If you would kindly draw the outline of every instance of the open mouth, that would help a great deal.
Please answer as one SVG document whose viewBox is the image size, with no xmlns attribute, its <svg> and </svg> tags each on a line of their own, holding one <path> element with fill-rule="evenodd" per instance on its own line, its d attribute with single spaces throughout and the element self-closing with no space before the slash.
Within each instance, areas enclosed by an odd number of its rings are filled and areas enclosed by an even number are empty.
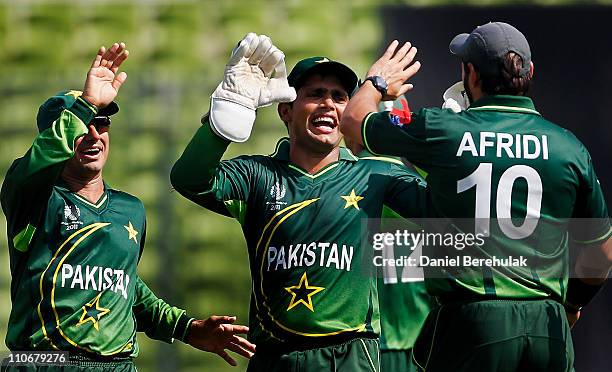
<svg viewBox="0 0 612 372">
<path fill-rule="evenodd" d="M 85 158 L 86 159 L 97 159 L 101 153 L 101 149 L 97 147 L 91 147 L 93 148 L 88 148 L 80 151 L 81 157 Z"/>
<path fill-rule="evenodd" d="M 311 120 L 311 125 L 321 134 L 331 134 L 338 125 L 333 117 L 329 116 L 320 116 Z"/>
</svg>

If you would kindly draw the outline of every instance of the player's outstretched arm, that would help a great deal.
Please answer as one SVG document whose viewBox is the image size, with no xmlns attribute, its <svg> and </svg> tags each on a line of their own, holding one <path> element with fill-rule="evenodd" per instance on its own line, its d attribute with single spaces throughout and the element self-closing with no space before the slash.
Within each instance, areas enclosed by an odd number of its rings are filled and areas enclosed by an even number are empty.
<svg viewBox="0 0 612 372">
<path fill-rule="evenodd" d="M 108 51 L 103 46 L 99 49 L 88 72 L 85 84 L 85 93 L 78 91 L 64 91 L 49 99 L 40 107 L 37 117 L 38 134 L 32 145 L 25 155 L 14 162 L 7 173 L 2 188 L 1 197 L 3 209 L 7 216 L 9 227 L 10 241 L 15 241 L 15 248 L 25 251 L 36 228 L 28 224 L 37 220 L 37 215 L 42 210 L 40 206 L 46 203 L 53 184 L 60 174 L 65 162 L 74 155 L 74 145 L 77 138 L 87 133 L 87 125 L 97 113 L 98 109 L 107 105 L 115 98 L 118 89 L 128 76 L 124 73 L 117 74 L 119 66 L 127 59 L 128 53 L 123 43 L 115 43 Z"/>
<path fill-rule="evenodd" d="M 383 54 L 369 69 L 366 78 L 378 76 L 384 80 L 387 86 L 384 93 L 375 88 L 371 80 L 367 80 L 361 86 L 357 93 L 352 97 L 343 114 L 340 126 L 342 132 L 350 140 L 364 144 L 361 132 L 361 125 L 367 114 L 377 111 L 380 100 L 395 100 L 413 88 L 412 84 L 406 83 L 408 79 L 415 75 L 420 68 L 420 61 L 413 62 L 417 49 L 407 42 L 398 49 L 399 43 L 395 39 Z"/>
<path fill-rule="evenodd" d="M 229 316 L 212 316 L 204 320 L 195 320 L 191 322 L 184 341 L 192 346 L 201 350 L 215 353 L 221 357 L 228 363 L 233 366 L 237 365 L 236 361 L 230 356 L 226 350 L 232 351 L 246 358 L 251 358 L 255 351 L 255 345 L 237 335 L 249 333 L 248 327 L 240 325 L 233 325 L 237 317 Z"/>
<path fill-rule="evenodd" d="M 226 66 L 223 79 L 212 95 L 210 112 L 202 117 L 202 124 L 174 165 L 170 176 L 173 187 L 184 196 L 202 206 L 223 214 L 228 214 L 224 202 L 230 200 L 244 200 L 248 190 L 248 175 L 252 173 L 248 166 L 234 161 L 219 163 L 230 142 L 243 142 L 248 139 L 254 122 L 256 109 L 277 102 L 291 101 L 295 99 L 295 90 L 288 85 L 283 53 L 272 42 L 268 36 L 249 33 L 235 47 Z"/>
</svg>

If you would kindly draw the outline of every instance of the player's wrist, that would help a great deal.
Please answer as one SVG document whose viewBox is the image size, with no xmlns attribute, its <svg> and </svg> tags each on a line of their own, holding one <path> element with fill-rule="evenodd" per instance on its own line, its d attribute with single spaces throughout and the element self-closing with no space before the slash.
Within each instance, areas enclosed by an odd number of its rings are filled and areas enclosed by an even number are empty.
<svg viewBox="0 0 612 372">
<path fill-rule="evenodd" d="M 98 108 L 90 103 L 84 97 L 78 96 L 74 102 L 74 103 L 67 109 L 75 115 L 86 125 L 95 117 L 98 112 Z"/>
<path fill-rule="evenodd" d="M 173 337 L 185 343 L 188 343 L 190 326 L 195 319 L 186 315 L 184 312 L 179 318 L 176 325 Z"/>
<path fill-rule="evenodd" d="M 213 96 L 211 99 L 211 108 L 208 115 L 208 121 L 213 132 L 218 136 L 229 141 L 238 143 L 245 142 L 250 136 L 256 117 L 256 112 L 254 108 L 250 108 L 237 102 Z"/>
<path fill-rule="evenodd" d="M 387 93 L 388 86 L 386 80 L 380 76 L 376 75 L 369 75 L 364 81 L 360 83 L 360 86 L 366 86 L 366 89 L 372 90 L 371 87 L 378 92 L 381 100 L 386 97 Z"/>
</svg>

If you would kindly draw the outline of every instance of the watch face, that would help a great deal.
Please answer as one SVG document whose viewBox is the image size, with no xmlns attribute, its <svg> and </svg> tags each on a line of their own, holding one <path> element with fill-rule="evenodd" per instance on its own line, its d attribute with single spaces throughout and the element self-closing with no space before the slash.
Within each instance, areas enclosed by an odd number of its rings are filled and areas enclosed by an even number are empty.
<svg viewBox="0 0 612 372">
<path fill-rule="evenodd" d="M 368 78 L 372 83 L 377 90 L 384 96 L 386 92 L 388 86 L 385 80 L 380 76 L 372 76 Z"/>
<path fill-rule="evenodd" d="M 375 78 L 376 80 L 376 84 L 377 88 L 386 90 L 388 85 L 387 84 L 385 80 L 381 77 L 380 76 L 376 76 Z"/>
</svg>

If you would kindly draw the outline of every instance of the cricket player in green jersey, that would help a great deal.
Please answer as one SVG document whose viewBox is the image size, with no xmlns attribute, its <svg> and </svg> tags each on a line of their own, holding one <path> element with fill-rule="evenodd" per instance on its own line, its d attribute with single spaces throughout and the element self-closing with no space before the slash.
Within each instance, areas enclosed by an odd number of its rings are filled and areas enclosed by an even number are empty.
<svg viewBox="0 0 612 372">
<path fill-rule="evenodd" d="M 522 257 L 529 263 L 526 268 L 481 266 L 429 267 L 424 270 L 428 291 L 437 296 L 442 305 L 431 312 L 414 348 L 414 361 L 425 371 L 569 371 L 573 369 L 573 349 L 568 321 L 563 305 L 575 313 L 589 301 L 607 277 L 612 257 L 611 230 L 607 208 L 588 151 L 570 132 L 544 119 L 527 95 L 533 74 L 530 49 L 525 36 L 511 25 L 497 22 L 478 27 L 470 34 L 457 35 L 450 44 L 451 52 L 462 59 L 462 79 L 471 106 L 457 114 L 449 109 L 423 109 L 413 114 L 409 125 L 398 125 L 392 115 L 375 112 L 379 101 L 386 96 L 385 81 L 393 90 L 407 91 L 411 87 L 404 82 L 420 67 L 406 57 L 416 53 L 408 42 L 399 49 L 395 40 L 368 72 L 369 79 L 355 95 L 344 114 L 342 128 L 346 135 L 373 152 L 405 157 L 428 173 L 427 180 L 431 192 L 433 217 L 454 219 L 457 229 L 464 227 L 459 218 L 471 218 L 471 226 L 487 240 L 470 248 L 480 257 L 498 254 Z M 573 241 L 580 249 L 573 279 L 568 279 L 570 273 L 568 241 Z"/>
<path fill-rule="evenodd" d="M 210 112 L 202 119 L 202 124 L 173 168 L 171 175 L 172 184 L 182 195 L 208 209 L 238 219 L 247 242 L 252 282 L 249 339 L 257 344 L 257 351 L 249 364 L 249 371 L 379 371 L 378 336 L 380 331 L 376 280 L 372 261 L 366 262 L 370 249 L 362 248 L 362 218 L 380 218 L 384 204 L 403 215 L 423 213 L 427 196 L 423 179 L 393 163 L 374 159 L 360 160 L 347 149 L 339 146 L 342 136 L 338 128 L 342 113 L 358 80 L 354 72 L 344 65 L 324 57 L 313 57 L 299 61 L 287 78 L 283 53 L 274 46 L 268 37 L 250 33 L 234 49 L 226 67 L 224 79 L 213 93 Z M 268 156 L 242 156 L 223 162 L 221 158 L 231 142 L 245 142 L 248 138 L 255 119 L 255 109 L 279 101 L 278 114 L 288 128 L 289 137 L 279 141 L 273 154 Z"/>
<path fill-rule="evenodd" d="M 217 353 L 231 364 L 237 364 L 223 349 L 227 348 L 249 358 L 255 347 L 235 334 L 248 332 L 248 327 L 233 325 L 234 317 L 211 317 L 205 320 L 196 320 L 186 315 L 185 311 L 169 305 L 157 297 L 138 276 L 137 266 L 144 248 L 146 224 L 144 207 L 141 201 L 133 196 L 110 187 L 103 181 L 102 172 L 109 153 L 110 116 L 120 109 L 113 100 L 128 75 L 117 70 L 129 55 L 123 43 L 115 43 L 110 49 L 100 48 L 87 75 L 83 91 L 65 91 L 47 100 L 40 108 L 37 118 L 39 133 L 31 147 L 24 156 L 14 161 L 7 173 L 1 191 L 1 201 L 8 225 L 12 305 L 6 339 L 7 346 L 12 352 L 61 350 L 70 352 L 65 370 L 131 371 L 136 369 L 132 360 L 139 354 L 136 331 L 145 332 L 149 337 L 171 343 L 176 338 L 200 349 Z M 27 369 L 37 370 L 37 365 L 28 365 Z M 41 370 L 59 368 L 38 366 Z M 7 365 L 8 369 L 25 367 Z"/>
</svg>

